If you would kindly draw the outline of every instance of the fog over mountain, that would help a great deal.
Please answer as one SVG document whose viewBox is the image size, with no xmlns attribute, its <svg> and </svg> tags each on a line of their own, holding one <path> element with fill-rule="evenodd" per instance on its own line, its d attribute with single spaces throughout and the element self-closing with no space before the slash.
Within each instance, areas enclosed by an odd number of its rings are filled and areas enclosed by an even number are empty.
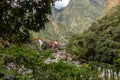
<svg viewBox="0 0 120 80">
<path fill-rule="evenodd" d="M 55 4 L 54 8 L 57 8 L 55 9 L 60 10 L 66 7 L 67 7 L 68 3 L 69 5 L 70 0 L 63 0 L 59 1 L 56 1 Z"/>
</svg>

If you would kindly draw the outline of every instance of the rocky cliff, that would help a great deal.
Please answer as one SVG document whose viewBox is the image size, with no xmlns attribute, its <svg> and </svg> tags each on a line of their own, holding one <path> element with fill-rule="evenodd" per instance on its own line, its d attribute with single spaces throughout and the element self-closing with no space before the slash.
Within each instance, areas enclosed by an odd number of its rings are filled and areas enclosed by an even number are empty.
<svg viewBox="0 0 120 80">
<path fill-rule="evenodd" d="M 120 0 L 107 0 L 107 2 L 105 8 L 105 12 L 110 10 L 112 7 L 116 7 L 115 6 L 120 4 Z"/>
</svg>

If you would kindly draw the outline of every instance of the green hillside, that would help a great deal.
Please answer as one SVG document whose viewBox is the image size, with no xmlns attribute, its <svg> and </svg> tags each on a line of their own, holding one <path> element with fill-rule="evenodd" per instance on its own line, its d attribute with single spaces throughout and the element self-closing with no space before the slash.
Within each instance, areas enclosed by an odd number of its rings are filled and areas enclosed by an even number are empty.
<svg viewBox="0 0 120 80">
<path fill-rule="evenodd" d="M 38 36 L 43 38 L 52 39 L 66 40 L 71 37 L 72 33 L 73 34 L 83 33 L 84 30 L 88 29 L 88 28 L 91 24 L 91 23 L 96 21 L 96 20 L 102 13 L 104 5 L 106 1 L 107 0 L 72 0 L 68 6 L 64 10 L 60 11 L 59 12 L 53 9 L 53 14 L 50 18 L 51 22 L 46 25 L 46 29 L 37 34 L 33 35 L 36 36 Z"/>
<path fill-rule="evenodd" d="M 120 20 L 120 6 L 118 6 L 109 11 L 109 13 L 106 13 L 106 15 L 100 19 L 95 23 L 92 24 L 90 28 L 86 31 L 85 31 L 83 35 L 76 35 L 72 36 L 67 45 L 66 51 L 71 54 L 74 55 L 74 58 L 81 61 L 82 62 L 92 61 L 96 61 L 108 63 L 112 64 L 117 61 L 119 61 L 120 60 L 116 60 L 120 57 L 118 53 L 119 53 L 120 49 L 120 22 L 119 24 Z"/>
</svg>

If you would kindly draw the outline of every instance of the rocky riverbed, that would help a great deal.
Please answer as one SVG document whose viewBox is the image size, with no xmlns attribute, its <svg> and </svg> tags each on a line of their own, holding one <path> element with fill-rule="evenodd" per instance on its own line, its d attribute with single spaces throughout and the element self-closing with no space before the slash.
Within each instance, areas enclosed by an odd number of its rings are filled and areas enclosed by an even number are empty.
<svg viewBox="0 0 120 80">
<path fill-rule="evenodd" d="M 65 50 L 58 50 L 55 52 L 51 53 L 54 58 L 50 58 L 50 57 L 43 61 L 48 64 L 53 63 L 55 63 L 61 60 L 62 59 L 63 59 L 76 65 L 79 65 L 81 63 L 78 61 L 73 61 L 72 56 L 69 54 L 65 53 Z"/>
</svg>

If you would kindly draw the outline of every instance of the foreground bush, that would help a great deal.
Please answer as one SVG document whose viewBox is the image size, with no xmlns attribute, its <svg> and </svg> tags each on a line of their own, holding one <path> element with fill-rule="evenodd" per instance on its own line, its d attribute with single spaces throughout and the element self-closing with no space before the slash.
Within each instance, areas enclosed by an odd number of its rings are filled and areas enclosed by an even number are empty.
<svg viewBox="0 0 120 80">
<path fill-rule="evenodd" d="M 26 46 L 11 46 L 11 47 L 5 50 L 0 50 L 0 78 L 8 79 L 13 80 L 19 79 L 22 80 L 28 80 L 32 79 L 39 80 L 68 80 L 66 79 L 72 80 L 81 79 L 81 78 L 89 79 L 90 75 L 90 68 L 86 65 L 81 66 L 81 68 L 78 67 L 63 60 L 62 60 L 57 63 L 45 64 L 44 61 L 46 59 L 49 57 L 53 57 L 51 55 L 51 51 L 46 51 L 38 53 L 38 52 L 31 50 L 27 49 Z"/>
<path fill-rule="evenodd" d="M 117 68 L 117 70 L 115 69 L 110 65 L 105 66 L 105 64 L 93 63 L 88 64 L 84 64 L 77 66 L 75 66 L 75 65 L 65 61 L 66 60 L 60 60 L 60 61 L 56 63 L 52 63 L 48 64 L 44 63 L 44 60 L 48 58 L 48 57 L 52 57 L 51 55 L 51 51 L 46 51 L 38 53 L 38 52 L 31 50 L 27 49 L 26 46 L 11 46 L 11 47 L 5 50 L 0 50 L 0 79 L 4 79 L 15 80 L 32 80 L 30 79 L 39 80 L 82 80 L 91 80 L 89 79 L 99 80 L 105 78 L 107 79 L 108 78 L 107 71 L 109 69 L 111 69 L 111 74 L 119 70 Z M 99 75 L 103 73 L 105 73 L 104 77 Z M 100 72 L 99 68 L 102 66 L 104 66 L 102 70 L 102 67 Z M 112 76 L 111 76 L 112 78 L 114 77 Z M 119 63 L 119 60 L 118 61 Z"/>
<path fill-rule="evenodd" d="M 33 50 L 30 50 L 25 47 L 27 46 L 11 46 L 11 47 L 5 50 L 1 50 L 0 53 L 0 68 L 1 68 L 0 72 L 5 74 L 6 75 L 10 75 L 16 77 L 16 78 L 21 76 L 25 78 L 28 78 L 28 76 L 31 78 L 35 77 L 37 73 L 35 72 L 37 71 L 41 68 L 39 66 L 43 65 L 43 60 L 47 58 L 49 56 L 50 56 L 51 51 L 47 51 L 39 53 Z"/>
</svg>

